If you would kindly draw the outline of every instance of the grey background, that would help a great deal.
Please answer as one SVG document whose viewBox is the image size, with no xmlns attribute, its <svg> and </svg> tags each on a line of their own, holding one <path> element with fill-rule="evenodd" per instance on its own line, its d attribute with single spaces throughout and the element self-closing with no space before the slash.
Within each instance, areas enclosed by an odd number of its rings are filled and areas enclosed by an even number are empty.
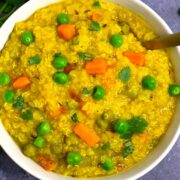
<svg viewBox="0 0 180 180">
<path fill-rule="evenodd" d="M 142 180 L 180 180 L 180 137 L 171 151 L 165 159 L 155 168 L 150 172 L 141 178 L 139 179 Z M 174 32 L 180 32 L 180 17 L 177 13 L 177 9 L 180 8 L 180 0 L 141 0 L 144 2 L 154 9 L 169 25 Z M 19 167 L 1 150 L 0 151 L 0 180 L 35 180 L 37 179 L 33 177 L 25 172 Z"/>
</svg>

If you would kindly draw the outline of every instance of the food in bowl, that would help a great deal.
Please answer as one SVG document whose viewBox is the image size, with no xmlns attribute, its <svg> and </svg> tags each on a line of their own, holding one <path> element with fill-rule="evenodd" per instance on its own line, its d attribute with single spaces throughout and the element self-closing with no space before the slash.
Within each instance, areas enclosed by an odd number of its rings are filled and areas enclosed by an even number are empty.
<svg viewBox="0 0 180 180">
<path fill-rule="evenodd" d="M 5 127 L 26 156 L 30 157 L 48 171 L 53 171 L 65 175 L 77 177 L 95 177 L 119 173 L 131 167 L 145 158 L 157 143 L 166 130 L 172 118 L 175 107 L 175 96 L 180 94 L 180 87 L 175 84 L 173 68 L 165 50 L 148 50 L 141 45 L 143 41 L 152 39 L 157 36 L 144 19 L 128 9 L 102 0 L 98 1 L 68 0 L 44 8 L 37 11 L 26 21 L 17 23 L 0 55 L 0 91 L 2 95 L 0 99 L 1 107 L 1 118 Z"/>
</svg>

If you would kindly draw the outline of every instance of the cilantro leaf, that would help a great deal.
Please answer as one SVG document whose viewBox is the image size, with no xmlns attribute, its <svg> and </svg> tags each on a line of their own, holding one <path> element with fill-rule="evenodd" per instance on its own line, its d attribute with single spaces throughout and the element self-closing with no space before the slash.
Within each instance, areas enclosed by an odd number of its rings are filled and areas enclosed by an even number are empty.
<svg viewBox="0 0 180 180">
<path fill-rule="evenodd" d="M 143 118 L 139 116 L 135 117 L 134 117 L 129 120 L 129 123 L 128 121 L 131 131 L 135 134 L 142 134 L 147 126 L 148 124 L 148 122 Z"/>
</svg>

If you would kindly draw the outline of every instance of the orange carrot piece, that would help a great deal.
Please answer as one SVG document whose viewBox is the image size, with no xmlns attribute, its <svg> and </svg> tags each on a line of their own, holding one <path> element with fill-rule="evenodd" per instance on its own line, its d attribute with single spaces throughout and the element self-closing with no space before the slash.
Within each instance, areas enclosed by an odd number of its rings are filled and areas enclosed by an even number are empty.
<svg viewBox="0 0 180 180">
<path fill-rule="evenodd" d="M 14 81 L 13 86 L 14 89 L 21 89 L 25 88 L 29 85 L 30 85 L 31 82 L 30 81 L 28 77 L 26 76 L 22 76 L 18 78 Z"/>
<path fill-rule="evenodd" d="M 115 63 L 111 64 L 108 64 L 108 68 L 115 68 L 117 64 Z"/>
<path fill-rule="evenodd" d="M 56 162 L 52 160 L 49 156 L 45 155 L 39 155 L 38 160 L 38 162 L 44 169 L 48 171 L 52 171 L 56 168 L 57 164 Z"/>
<path fill-rule="evenodd" d="M 138 53 L 126 51 L 126 52 L 123 53 L 124 56 L 128 58 L 131 62 L 139 66 L 143 66 L 145 62 L 145 54 L 143 53 Z"/>
<path fill-rule="evenodd" d="M 95 12 L 93 12 L 91 18 L 93 21 L 97 21 L 100 20 L 101 16 L 99 13 Z"/>
<path fill-rule="evenodd" d="M 113 88 L 113 87 L 116 82 L 115 78 L 110 76 L 106 76 L 102 78 L 101 83 L 103 87 L 107 90 L 111 89 L 109 88 Z"/>
<path fill-rule="evenodd" d="M 75 25 L 71 24 L 61 24 L 63 25 L 59 25 L 57 30 L 59 37 L 63 38 L 64 40 L 69 41 L 72 39 L 73 39 L 74 36 L 76 36 L 76 29 Z"/>
<path fill-rule="evenodd" d="M 91 147 L 94 147 L 100 140 L 99 136 L 96 134 L 94 130 L 88 127 L 84 124 L 82 123 L 78 123 L 78 124 L 74 126 L 73 130 L 75 133 L 77 135 Z"/>
<path fill-rule="evenodd" d="M 146 133 L 142 133 L 144 134 L 139 134 L 138 137 L 139 137 L 141 142 L 144 143 L 148 140 L 148 134 Z"/>
<path fill-rule="evenodd" d="M 108 66 L 106 60 L 105 60 L 101 58 L 96 58 L 91 61 L 86 63 L 85 68 L 88 74 L 96 75 L 97 74 L 104 74 L 107 70 Z"/>
<path fill-rule="evenodd" d="M 147 133 L 142 133 L 144 134 L 139 134 L 138 136 L 143 139 L 147 139 L 148 135 Z"/>
<path fill-rule="evenodd" d="M 50 112 L 50 116 L 54 118 L 55 118 L 62 114 L 66 113 L 66 109 L 62 107 L 63 108 L 60 108 L 54 111 Z"/>
</svg>

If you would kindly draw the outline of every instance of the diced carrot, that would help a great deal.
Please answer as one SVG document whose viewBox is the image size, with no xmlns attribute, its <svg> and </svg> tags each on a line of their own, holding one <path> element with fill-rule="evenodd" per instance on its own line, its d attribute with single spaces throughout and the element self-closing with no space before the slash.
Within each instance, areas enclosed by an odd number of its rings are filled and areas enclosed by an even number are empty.
<svg viewBox="0 0 180 180">
<path fill-rule="evenodd" d="M 148 138 L 148 134 L 146 133 L 142 133 L 144 134 L 139 134 L 138 137 L 141 138 L 141 139 L 144 143 Z"/>
<path fill-rule="evenodd" d="M 124 56 L 128 58 L 131 62 L 139 66 L 143 66 L 145 62 L 145 54 L 143 53 L 139 53 L 126 51 L 126 52 L 123 53 Z"/>
<path fill-rule="evenodd" d="M 59 25 L 57 30 L 59 37 L 63 38 L 64 40 L 69 41 L 75 37 L 76 35 L 77 34 L 75 25 L 71 24 L 61 24 L 63 25 Z"/>
<path fill-rule="evenodd" d="M 112 68 L 116 67 L 117 64 L 115 63 L 111 63 L 113 64 L 108 64 L 108 68 Z"/>
<path fill-rule="evenodd" d="M 147 133 L 145 133 L 137 135 L 141 138 L 146 139 L 148 135 Z"/>
<path fill-rule="evenodd" d="M 91 61 L 86 63 L 85 68 L 88 74 L 96 75 L 97 74 L 104 74 L 107 70 L 108 66 L 106 60 L 101 58 L 96 58 Z"/>
<path fill-rule="evenodd" d="M 97 21 L 100 20 L 101 16 L 100 14 L 96 12 L 92 12 L 92 14 L 91 18 L 93 21 Z"/>
<path fill-rule="evenodd" d="M 60 115 L 61 113 L 60 109 L 57 109 L 57 110 L 50 112 L 51 117 L 56 117 Z"/>
<path fill-rule="evenodd" d="M 94 130 L 88 127 L 84 124 L 82 123 L 78 123 L 78 124 L 74 126 L 73 130 L 75 133 L 77 135 L 91 147 L 97 146 L 96 145 L 98 142 L 99 144 L 100 139 L 99 137 Z"/>
<path fill-rule="evenodd" d="M 109 90 L 110 88 L 114 88 L 113 87 L 116 82 L 115 78 L 111 76 L 109 76 L 107 75 L 106 77 L 106 74 L 104 78 L 103 76 L 101 83 L 103 87 L 107 90 Z"/>
<path fill-rule="evenodd" d="M 52 171 L 55 170 L 55 169 L 57 165 L 57 163 L 51 159 L 48 155 L 39 155 L 38 158 L 38 162 L 44 169 L 48 171 Z"/>
<path fill-rule="evenodd" d="M 63 107 L 60 108 L 54 111 L 50 112 L 50 116 L 54 118 L 57 117 L 62 114 L 66 113 L 66 109 Z"/>
<path fill-rule="evenodd" d="M 14 89 L 21 89 L 25 88 L 29 85 L 30 85 L 31 82 L 30 81 L 28 77 L 26 76 L 22 76 L 18 78 L 14 81 L 13 86 Z"/>
</svg>

